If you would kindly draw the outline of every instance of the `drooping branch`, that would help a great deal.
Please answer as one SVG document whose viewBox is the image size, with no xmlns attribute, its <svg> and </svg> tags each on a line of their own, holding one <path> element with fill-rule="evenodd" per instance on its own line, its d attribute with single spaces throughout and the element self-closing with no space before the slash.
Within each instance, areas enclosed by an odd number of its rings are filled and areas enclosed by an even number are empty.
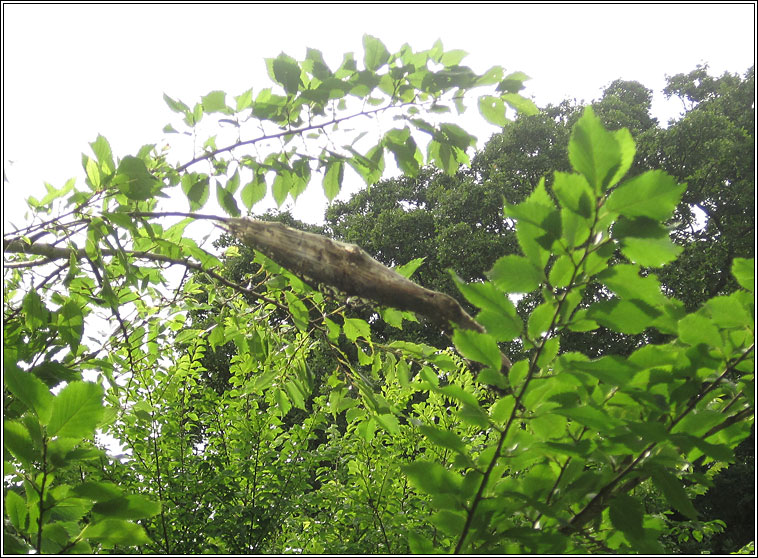
<svg viewBox="0 0 758 558">
<path fill-rule="evenodd" d="M 124 254 L 129 257 L 182 266 L 208 274 L 223 284 L 243 293 L 268 303 L 273 304 L 280 308 L 284 308 L 279 302 L 251 289 L 230 281 L 212 269 L 205 268 L 199 263 L 188 259 L 174 258 L 160 254 L 143 251 L 133 251 L 125 250 Z M 9 242 L 4 241 L 4 252 L 11 253 L 21 253 L 44 256 L 46 259 L 40 262 L 48 263 L 57 259 L 68 259 L 73 251 L 75 258 L 79 260 L 89 259 L 84 249 L 55 247 L 49 244 L 37 243 L 28 244 L 20 240 L 14 240 Z M 118 251 L 110 249 L 102 249 L 101 254 L 106 257 L 116 256 Z M 19 266 L 20 263 L 11 262 L 5 263 L 6 267 Z"/>
<path fill-rule="evenodd" d="M 406 103 L 392 104 L 367 111 L 363 111 L 342 117 L 329 120 L 323 122 L 294 129 L 290 129 L 280 132 L 272 134 L 267 134 L 250 140 L 234 142 L 236 143 L 202 154 L 175 169 L 180 172 L 199 162 L 212 158 L 219 154 L 231 151 L 246 145 L 253 145 L 265 141 L 282 138 L 287 136 L 300 135 L 313 130 L 322 129 L 361 116 L 370 116 L 391 109 L 413 104 L 421 104 L 412 102 L 404 102 Z"/>
<path fill-rule="evenodd" d="M 267 222 L 244 218 L 226 220 L 224 227 L 250 247 L 259 251 L 293 272 L 320 283 L 335 287 L 346 294 L 368 299 L 383 305 L 403 310 L 409 310 L 425 316 L 448 332 L 452 323 L 462 328 L 484 333 L 484 328 L 469 315 L 456 300 L 446 294 L 424 288 L 385 266 L 370 256 L 358 246 L 339 242 L 320 235 L 297 230 L 276 222 Z M 503 367 L 507 370 L 512 364 L 506 355 L 502 355 Z"/>
</svg>

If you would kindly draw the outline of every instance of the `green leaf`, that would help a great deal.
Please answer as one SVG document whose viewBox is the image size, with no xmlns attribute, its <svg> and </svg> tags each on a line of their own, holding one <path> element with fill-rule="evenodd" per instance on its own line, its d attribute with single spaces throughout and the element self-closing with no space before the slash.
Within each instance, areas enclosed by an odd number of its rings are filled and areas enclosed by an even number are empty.
<svg viewBox="0 0 758 558">
<path fill-rule="evenodd" d="M 225 92 L 216 90 L 211 92 L 206 95 L 201 97 L 201 102 L 205 113 L 221 112 L 226 113 L 230 112 L 225 102 L 226 94 Z"/>
<path fill-rule="evenodd" d="M 343 331 L 345 335 L 350 341 L 355 342 L 360 337 L 369 341 L 371 340 L 370 327 L 368 323 L 361 319 L 355 318 L 344 318 Z"/>
<path fill-rule="evenodd" d="M 3 441 L 4 447 L 14 456 L 25 464 L 31 464 L 38 458 L 40 449 L 35 444 L 26 426 L 22 422 L 5 420 L 3 424 Z"/>
<path fill-rule="evenodd" d="M 598 408 L 587 406 L 582 407 L 566 408 L 559 408 L 552 410 L 553 413 L 565 416 L 600 433 L 605 433 L 613 431 L 620 422 Z"/>
<path fill-rule="evenodd" d="M 705 303 L 715 324 L 720 327 L 725 328 L 750 328 L 754 321 L 749 311 L 744 305 L 737 293 L 731 295 L 714 297 Z"/>
<path fill-rule="evenodd" d="M 20 532 L 26 532 L 28 527 L 27 524 L 27 519 L 28 515 L 26 503 L 23 497 L 13 490 L 8 490 L 5 495 L 5 507 L 7 515 L 10 520 L 12 525 Z M 7 537 L 7 532 L 3 534 Z"/>
<path fill-rule="evenodd" d="M 367 70 L 374 72 L 389 61 L 390 55 L 384 44 L 378 39 L 370 35 L 367 34 L 363 35 L 364 57 L 364 64 Z"/>
<path fill-rule="evenodd" d="M 453 341 L 456 347 L 464 357 L 484 364 L 496 370 L 500 370 L 502 363 L 501 353 L 495 340 L 492 336 L 474 331 L 468 330 L 456 329 L 453 335 Z"/>
<path fill-rule="evenodd" d="M 622 156 L 621 149 L 616 138 L 604 128 L 600 120 L 594 113 L 592 108 L 588 106 L 579 120 L 573 127 L 568 148 L 569 159 L 573 168 L 583 175 L 596 192 L 603 192 L 613 185 L 612 181 L 620 170 L 622 165 Z"/>
<path fill-rule="evenodd" d="M 182 189 L 189 201 L 191 211 L 196 211 L 202 208 L 209 199 L 210 191 L 210 181 L 208 176 L 204 174 L 193 174 L 184 174 L 181 179 L 181 185 Z"/>
<path fill-rule="evenodd" d="M 48 436 L 58 436 L 62 438 L 76 438 L 81 439 L 93 435 L 102 418 L 104 409 L 102 402 L 104 391 L 101 385 L 88 382 L 78 381 L 67 385 L 54 399 L 51 417 L 47 429 Z"/>
<path fill-rule="evenodd" d="M 72 489 L 72 494 L 77 497 L 86 498 L 94 502 L 100 502 L 113 500 L 122 496 L 122 489 L 116 484 L 109 482 L 86 481 L 78 485 Z"/>
<path fill-rule="evenodd" d="M 410 278 L 415 272 L 424 262 L 426 258 L 423 257 L 413 259 L 406 263 L 399 266 L 394 267 L 393 270 L 402 276 L 406 278 Z"/>
<path fill-rule="evenodd" d="M 647 267 L 660 267 L 674 261 L 683 251 L 682 247 L 673 243 L 670 238 L 657 239 L 639 238 L 629 237 L 622 240 L 622 253 L 631 261 Z"/>
<path fill-rule="evenodd" d="M 323 185 L 324 192 L 329 202 L 331 202 L 339 193 L 341 189 L 344 176 L 344 161 L 336 161 L 331 163 L 330 163 L 324 176 Z"/>
<path fill-rule="evenodd" d="M 734 258 L 732 265 L 732 273 L 737 280 L 741 287 L 751 292 L 754 292 L 755 280 L 755 267 L 754 258 L 747 259 L 743 258 Z"/>
<path fill-rule="evenodd" d="M 252 209 L 253 206 L 265 197 L 267 190 L 267 186 L 264 177 L 257 175 L 251 182 L 250 182 L 244 186 L 241 192 L 241 199 L 243 203 L 248 210 Z"/>
<path fill-rule="evenodd" d="M 47 183 L 44 184 L 48 192 L 46 196 L 39 202 L 40 205 L 45 206 L 49 204 L 53 201 L 68 194 L 73 188 L 75 184 L 75 178 L 70 178 L 66 183 L 63 188 L 57 189 L 51 186 Z"/>
<path fill-rule="evenodd" d="M 466 522 L 464 512 L 461 510 L 454 510 L 443 509 L 433 513 L 428 520 L 443 533 L 450 537 L 454 537 L 459 536 Z"/>
<path fill-rule="evenodd" d="M 240 112 L 252 106 L 253 98 L 253 92 L 252 88 L 246 91 L 240 95 L 235 97 L 236 105 L 236 111 Z"/>
<path fill-rule="evenodd" d="M 623 387 L 628 383 L 639 369 L 637 366 L 633 365 L 625 358 L 619 357 L 615 355 L 607 355 L 591 361 L 573 361 L 567 371 L 570 373 L 575 370 L 589 374 L 597 378 L 606 384 L 618 387 Z"/>
<path fill-rule="evenodd" d="M 50 313 L 36 290 L 30 290 L 24 297 L 22 304 L 22 309 L 24 312 L 25 322 L 28 328 L 34 331 L 39 328 L 46 326 L 50 318 Z"/>
<path fill-rule="evenodd" d="M 114 182 L 118 189 L 129 198 L 135 200 L 142 201 L 150 199 L 154 194 L 160 183 L 149 173 L 145 164 L 141 159 L 131 156 L 126 156 L 120 162 Z"/>
<path fill-rule="evenodd" d="M 611 500 L 609 510 L 609 515 L 612 525 L 617 529 L 630 536 L 632 540 L 644 537 L 643 520 L 645 509 L 641 502 L 635 498 L 626 494 L 618 494 Z"/>
<path fill-rule="evenodd" d="M 285 296 L 287 300 L 287 304 L 296 326 L 301 331 L 306 332 L 308 328 L 310 318 L 308 311 L 304 303 L 293 293 L 289 291 L 285 291 Z"/>
<path fill-rule="evenodd" d="M 670 505 L 675 509 L 687 517 L 692 520 L 697 520 L 698 514 L 687 494 L 680 480 L 674 475 L 663 468 L 658 466 L 653 467 L 651 463 L 650 469 L 653 483 L 663 494 Z"/>
<path fill-rule="evenodd" d="M 682 342 L 692 345 L 705 344 L 709 346 L 721 347 L 722 343 L 721 336 L 717 327 L 707 318 L 699 313 L 690 314 L 678 321 L 678 330 L 679 336 Z"/>
<path fill-rule="evenodd" d="M 621 333 L 637 334 L 652 326 L 652 321 L 660 315 L 659 311 L 645 303 L 637 300 L 614 299 L 595 303 L 588 309 L 587 316 L 608 328 Z"/>
<path fill-rule="evenodd" d="M 539 113 L 539 110 L 535 103 L 531 100 L 515 93 L 503 93 L 500 98 L 518 112 L 526 116 L 535 115 Z"/>
<path fill-rule="evenodd" d="M 535 308 L 529 316 L 527 324 L 527 331 L 530 338 L 535 340 L 544 333 L 548 331 L 556 313 L 556 309 L 552 303 L 544 302 Z"/>
<path fill-rule="evenodd" d="M 71 348 L 72 352 L 76 353 L 80 342 L 83 331 L 83 314 L 81 309 L 75 301 L 69 300 L 58 310 L 57 315 L 56 325 L 62 338 Z"/>
<path fill-rule="evenodd" d="M 521 319 L 518 315 L 493 310 L 485 309 L 476 315 L 476 320 L 485 327 L 487 333 L 491 335 L 498 342 L 510 341 L 521 335 L 523 328 L 523 323 Z"/>
<path fill-rule="evenodd" d="M 286 172 L 278 172 L 275 178 L 272 187 L 272 193 L 276 202 L 278 207 L 281 207 L 290 191 L 291 184 L 290 173 Z"/>
<path fill-rule="evenodd" d="M 645 277 L 640 276 L 640 266 L 623 264 L 609 268 L 596 276 L 605 286 L 622 298 L 640 300 L 654 307 L 665 304 L 668 300 L 661 290 L 661 286 L 655 275 L 649 275 Z"/>
<path fill-rule="evenodd" d="M 236 201 L 232 192 L 224 188 L 219 184 L 217 182 L 216 187 L 217 199 L 221 207 L 225 212 L 233 217 L 239 217 L 241 213 L 237 205 Z"/>
<path fill-rule="evenodd" d="M 555 288 L 563 288 L 568 286 L 576 270 L 576 268 L 570 256 L 566 255 L 558 257 L 551 268 L 548 276 L 551 286 Z"/>
<path fill-rule="evenodd" d="M 491 406 L 489 411 L 492 419 L 499 424 L 503 424 L 510 416 L 515 405 L 515 399 L 511 394 L 500 398 Z"/>
<path fill-rule="evenodd" d="M 479 110 L 483 117 L 489 122 L 497 126 L 504 127 L 507 125 L 508 121 L 506 117 L 506 109 L 503 100 L 497 97 L 487 95 L 479 98 L 478 103 Z"/>
<path fill-rule="evenodd" d="M 146 497 L 141 495 L 129 495 L 98 501 L 91 510 L 95 513 L 112 518 L 127 519 L 140 519 L 154 516 L 160 512 L 161 507 L 159 503 L 150 500 Z"/>
<path fill-rule="evenodd" d="M 391 414 L 385 414 L 381 414 L 374 417 L 378 424 L 382 426 L 390 435 L 396 436 L 400 436 L 400 428 L 399 423 L 397 417 Z"/>
<path fill-rule="evenodd" d="M 302 84 L 301 77 L 301 70 L 297 62 L 292 58 L 283 53 L 276 58 L 271 60 L 271 64 L 272 76 L 275 81 L 284 87 L 285 92 L 289 95 L 295 94 Z"/>
<path fill-rule="evenodd" d="M 107 548 L 111 548 L 116 545 L 135 546 L 149 544 L 151 541 L 142 527 L 136 524 L 126 520 L 113 518 L 107 518 L 87 525 L 81 532 L 80 537 L 84 539 L 97 541 Z"/>
<path fill-rule="evenodd" d="M 498 288 L 507 293 L 528 293 L 538 288 L 545 279 L 543 270 L 539 269 L 528 259 L 522 256 L 512 255 L 507 255 L 498 259 L 491 270 L 487 274 L 492 281 Z"/>
<path fill-rule="evenodd" d="M 53 397 L 47 386 L 32 373 L 23 371 L 13 363 L 5 363 L 3 377 L 5 386 L 21 401 L 28 407 L 33 410 L 42 425 L 46 425 L 50 419 Z"/>
<path fill-rule="evenodd" d="M 111 148 L 106 138 L 101 135 L 98 135 L 95 141 L 89 144 L 91 147 L 96 157 L 102 171 L 106 174 L 112 174 L 116 168 L 113 159 Z"/>
<path fill-rule="evenodd" d="M 626 181 L 611 193 L 605 205 L 606 210 L 628 217 L 646 217 L 659 221 L 669 219 L 687 186 L 678 184 L 675 178 L 660 170 L 651 170 Z"/>
<path fill-rule="evenodd" d="M 429 494 L 457 494 L 459 490 L 462 480 L 460 476 L 446 469 L 440 464 L 419 460 L 401 467 L 405 472 L 412 484 L 421 490 Z"/>
<path fill-rule="evenodd" d="M 182 114 L 187 114 L 189 111 L 189 107 L 181 101 L 177 101 L 173 99 L 164 93 L 163 98 L 166 103 L 172 111 Z"/>
<path fill-rule="evenodd" d="M 594 201 L 595 196 L 587 180 L 583 175 L 574 173 L 565 173 L 556 171 L 554 174 L 554 182 L 552 188 L 561 206 L 587 219 L 591 218 L 594 208 Z"/>
</svg>

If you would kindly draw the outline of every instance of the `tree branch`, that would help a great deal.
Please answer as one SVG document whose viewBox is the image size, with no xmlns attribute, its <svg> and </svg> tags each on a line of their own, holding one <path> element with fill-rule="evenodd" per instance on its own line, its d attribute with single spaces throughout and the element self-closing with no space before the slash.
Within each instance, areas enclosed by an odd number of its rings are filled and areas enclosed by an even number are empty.
<svg viewBox="0 0 758 558">
<path fill-rule="evenodd" d="M 228 280 L 214 270 L 204 268 L 201 264 L 185 259 L 180 259 L 143 251 L 123 251 L 128 257 L 166 263 L 173 265 L 181 265 L 210 275 L 223 284 L 245 294 L 250 295 L 265 302 L 276 305 L 279 309 L 285 309 L 279 302 L 253 290 Z M 48 262 L 57 259 L 68 259 L 73 250 L 69 248 L 60 248 L 47 244 L 27 244 L 19 239 L 4 243 L 4 251 L 10 253 L 24 253 L 45 256 Z M 85 249 L 73 249 L 76 258 L 81 260 L 88 259 Z M 116 256 L 119 251 L 104 248 L 101 252 L 103 256 Z"/>
<path fill-rule="evenodd" d="M 407 105 L 422 104 L 417 102 L 407 102 L 399 104 L 392 104 L 368 111 L 364 111 L 339 118 L 333 118 L 333 119 L 322 123 L 310 125 L 295 129 L 291 129 L 278 133 L 269 135 L 265 135 L 249 140 L 237 142 L 228 146 L 211 151 L 193 159 L 177 168 L 177 172 L 181 172 L 193 165 L 197 163 L 211 158 L 221 153 L 228 152 L 240 147 L 247 145 L 252 145 L 264 141 L 281 138 L 290 135 L 299 135 L 312 130 L 321 129 L 354 118 L 361 116 L 368 116 L 394 108 L 399 108 Z"/>
<path fill-rule="evenodd" d="M 368 299 L 383 305 L 403 310 L 409 310 L 425 316 L 448 332 L 452 323 L 464 329 L 468 329 L 483 333 L 485 329 L 467 313 L 456 300 L 446 294 L 421 287 L 380 263 L 356 245 L 339 242 L 320 235 L 297 230 L 276 222 L 267 222 L 244 218 L 236 219 L 229 219 L 223 226 L 248 246 L 263 253 L 291 271 L 317 282 L 335 287 L 346 294 Z M 501 354 L 504 370 L 510 369 L 511 363 L 507 356 Z"/>
</svg>

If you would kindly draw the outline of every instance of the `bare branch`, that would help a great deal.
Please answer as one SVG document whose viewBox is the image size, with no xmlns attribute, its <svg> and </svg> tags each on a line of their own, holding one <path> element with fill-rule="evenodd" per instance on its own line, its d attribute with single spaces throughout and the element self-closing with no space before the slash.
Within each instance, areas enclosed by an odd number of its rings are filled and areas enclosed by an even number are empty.
<svg viewBox="0 0 758 558">
<path fill-rule="evenodd" d="M 402 310 L 409 310 L 425 316 L 449 332 L 451 322 L 464 329 L 484 332 L 484 328 L 467 313 L 456 300 L 446 294 L 421 287 L 375 260 L 358 246 L 333 240 L 323 236 L 294 229 L 279 223 L 242 218 L 238 219 L 228 219 L 224 227 L 250 247 L 263 253 L 291 271 L 317 282 L 335 287 L 347 294 L 372 300 L 380 304 Z M 507 371 L 512 364 L 506 355 L 502 355 L 503 365 Z"/>
</svg>

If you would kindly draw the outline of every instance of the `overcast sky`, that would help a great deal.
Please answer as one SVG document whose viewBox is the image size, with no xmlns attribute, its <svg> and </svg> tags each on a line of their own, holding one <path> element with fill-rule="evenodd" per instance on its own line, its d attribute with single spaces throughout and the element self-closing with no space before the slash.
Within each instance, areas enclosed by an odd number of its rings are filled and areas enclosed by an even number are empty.
<svg viewBox="0 0 758 558">
<path fill-rule="evenodd" d="M 307 46 L 321 50 L 334 70 L 346 52 L 362 53 L 361 37 L 365 32 L 380 38 L 392 53 L 407 42 L 416 50 L 428 48 L 439 38 L 447 49 L 463 49 L 471 54 L 463 61 L 479 72 L 497 64 L 532 76 L 524 93 L 540 105 L 568 98 L 593 100 L 615 79 L 637 80 L 657 92 L 665 85 L 665 75 L 691 71 L 698 63 L 708 63 L 714 75 L 728 71 L 743 74 L 755 61 L 755 4 L 736 4 L 677 4 L 589 5 L 508 4 L 240 5 L 3 5 L 3 166 L 10 183 L 3 183 L 4 222 L 22 223 L 18 200 L 29 195 L 44 196 L 44 180 L 58 187 L 72 176 L 82 176 L 81 155 L 99 133 L 107 137 L 117 158 L 135 152 L 142 144 L 164 142 L 161 130 L 173 117 L 161 98 L 164 92 L 191 105 L 209 91 L 221 89 L 233 95 L 270 86 L 263 59 L 283 52 L 302 60 Z M 296 208 L 296 215 L 312 221 L 321 218 L 326 201 L 317 180 L 312 186 L 306 210 Z M 654 114 L 664 121 L 682 107 L 663 103 L 658 96 Z M 489 135 L 497 130 L 488 126 L 480 135 Z"/>
</svg>

